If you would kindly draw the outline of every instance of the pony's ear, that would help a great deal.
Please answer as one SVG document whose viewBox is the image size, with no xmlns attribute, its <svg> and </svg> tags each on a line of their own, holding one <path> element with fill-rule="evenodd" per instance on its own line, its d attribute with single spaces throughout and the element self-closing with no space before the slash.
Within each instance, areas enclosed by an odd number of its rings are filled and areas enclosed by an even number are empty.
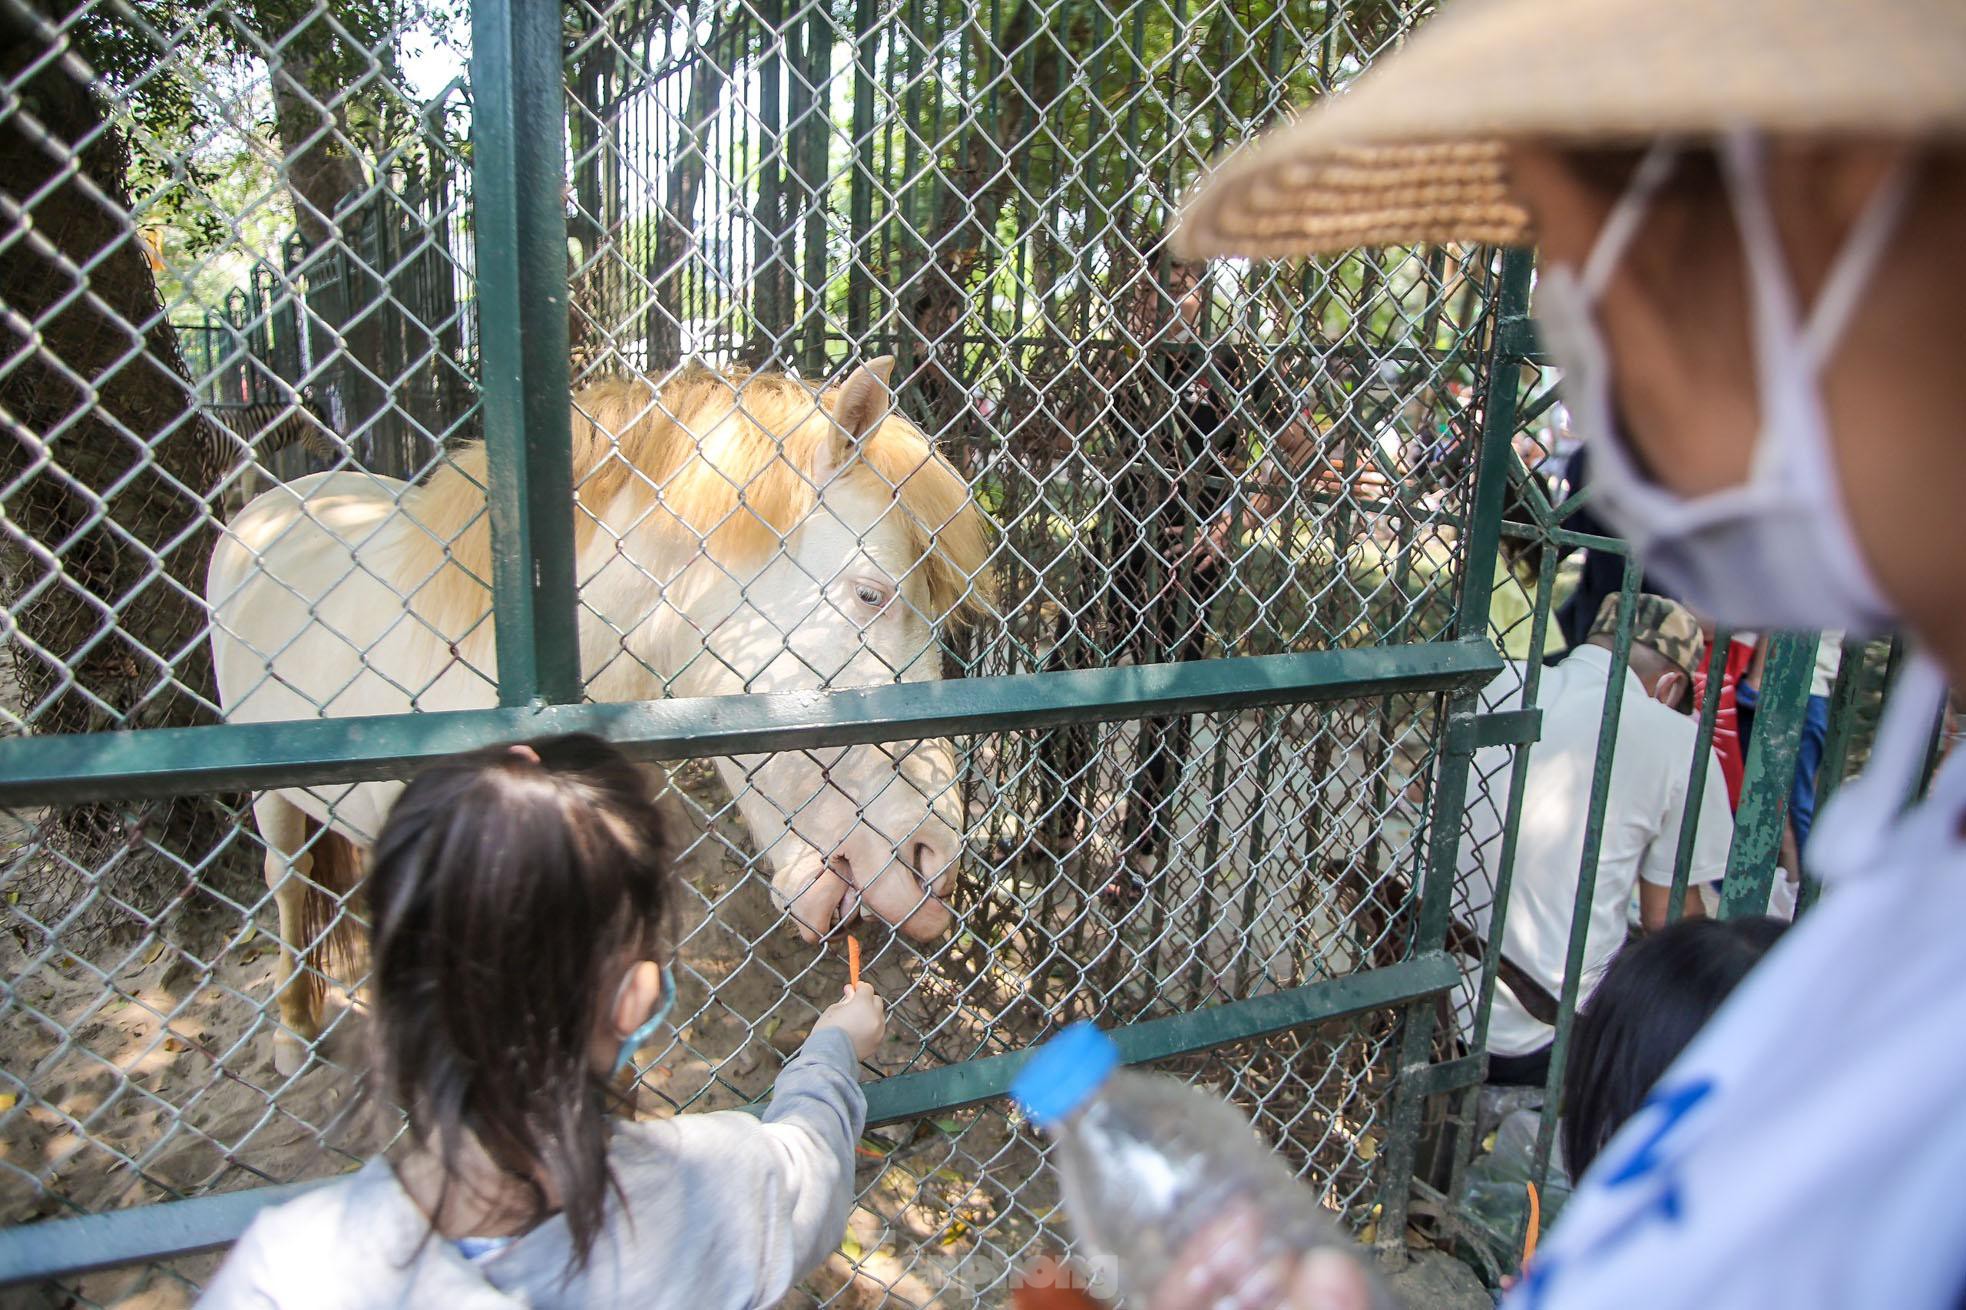
<svg viewBox="0 0 1966 1310">
<path fill-rule="evenodd" d="M 875 431 L 893 408 L 893 395 L 889 383 L 896 361 L 890 354 L 868 361 L 857 367 L 840 388 L 833 403 L 832 418 L 845 437 L 834 452 L 832 463 L 834 471 L 851 461 L 853 453 L 866 438 Z"/>
</svg>

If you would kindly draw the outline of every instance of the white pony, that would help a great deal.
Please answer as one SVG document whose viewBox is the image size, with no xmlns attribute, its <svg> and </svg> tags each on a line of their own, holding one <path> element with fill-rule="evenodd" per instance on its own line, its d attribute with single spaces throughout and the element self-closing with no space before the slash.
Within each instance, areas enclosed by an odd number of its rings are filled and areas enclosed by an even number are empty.
<svg viewBox="0 0 1966 1310">
<path fill-rule="evenodd" d="M 966 620 L 987 592 L 988 526 L 962 479 L 913 425 L 891 412 L 890 359 L 880 359 L 823 394 L 786 375 L 683 369 L 659 385 L 642 380 L 600 383 L 573 398 L 573 441 L 580 652 L 588 696 L 605 701 L 846 687 L 941 677 L 936 625 Z M 239 514 L 213 554 L 208 585 L 220 697 L 230 722 L 253 722 L 489 707 L 497 703 L 484 450 L 471 446 L 418 486 L 354 470 L 314 475 L 262 493 Z M 813 942 L 865 908 L 919 941 L 947 932 L 962 822 L 949 743 L 922 741 L 718 760 L 718 766 L 771 870 L 774 898 Z M 401 786 L 396 782 L 265 792 L 253 804 L 283 941 L 276 1064 L 291 1069 L 319 1031 L 323 948 L 346 949 L 353 916 L 343 910 L 360 877 L 360 848 L 371 842 Z"/>
</svg>

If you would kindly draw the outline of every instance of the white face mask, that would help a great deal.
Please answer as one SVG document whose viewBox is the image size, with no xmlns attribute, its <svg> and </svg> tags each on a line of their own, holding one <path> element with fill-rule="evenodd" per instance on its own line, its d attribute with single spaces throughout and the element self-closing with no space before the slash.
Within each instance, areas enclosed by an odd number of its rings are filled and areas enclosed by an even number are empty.
<svg viewBox="0 0 1966 1310">
<path fill-rule="evenodd" d="M 1883 181 L 1848 238 L 1805 324 L 1798 315 L 1763 178 L 1760 142 L 1749 134 L 1734 134 L 1721 141 L 1720 158 L 1744 248 L 1749 280 L 1754 356 L 1761 426 L 1746 483 L 1697 497 L 1683 497 L 1645 478 L 1616 428 L 1610 390 L 1610 358 L 1593 312 L 1595 302 L 1675 160 L 1676 148 L 1663 142 L 1648 153 L 1606 223 L 1580 275 L 1562 264 L 1539 273 L 1535 309 L 1543 342 L 1558 368 L 1575 430 L 1589 442 L 1591 503 L 1627 540 L 1663 589 L 1706 617 L 1735 626 L 1765 629 L 1849 629 L 1863 635 L 1890 627 L 1894 616 L 1859 553 L 1838 491 L 1819 373 L 1898 222 L 1908 190 L 1909 168 L 1901 164 Z"/>
</svg>

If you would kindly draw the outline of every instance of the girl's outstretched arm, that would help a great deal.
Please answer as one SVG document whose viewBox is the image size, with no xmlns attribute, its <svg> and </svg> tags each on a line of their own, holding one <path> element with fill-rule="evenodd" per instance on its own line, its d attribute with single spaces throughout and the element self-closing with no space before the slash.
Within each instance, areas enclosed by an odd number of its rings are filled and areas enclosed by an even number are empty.
<svg viewBox="0 0 1966 1310">
<path fill-rule="evenodd" d="M 817 1026 L 795 1057 L 781 1071 L 763 1118 L 782 1185 L 795 1268 L 802 1273 L 818 1265 L 840 1242 L 851 1206 L 854 1150 L 865 1122 L 866 1102 L 858 1083 L 858 1062 L 850 1037 L 836 1027 Z"/>
</svg>

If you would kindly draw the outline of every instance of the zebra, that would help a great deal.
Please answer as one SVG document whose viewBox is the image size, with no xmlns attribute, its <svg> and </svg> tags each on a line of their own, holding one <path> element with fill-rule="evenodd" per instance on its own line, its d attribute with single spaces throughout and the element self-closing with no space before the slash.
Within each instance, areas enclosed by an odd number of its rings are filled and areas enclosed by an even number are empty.
<svg viewBox="0 0 1966 1310">
<path fill-rule="evenodd" d="M 286 397 L 241 403 L 207 403 L 200 408 L 202 436 L 209 444 L 213 464 L 227 470 L 217 492 L 222 516 L 228 518 L 263 489 L 268 482 L 336 466 L 352 457 L 352 452 L 313 397 L 293 392 Z M 300 445 L 305 450 L 307 467 L 293 468 L 291 456 L 280 461 L 290 467 L 276 471 L 272 458 Z"/>
</svg>

